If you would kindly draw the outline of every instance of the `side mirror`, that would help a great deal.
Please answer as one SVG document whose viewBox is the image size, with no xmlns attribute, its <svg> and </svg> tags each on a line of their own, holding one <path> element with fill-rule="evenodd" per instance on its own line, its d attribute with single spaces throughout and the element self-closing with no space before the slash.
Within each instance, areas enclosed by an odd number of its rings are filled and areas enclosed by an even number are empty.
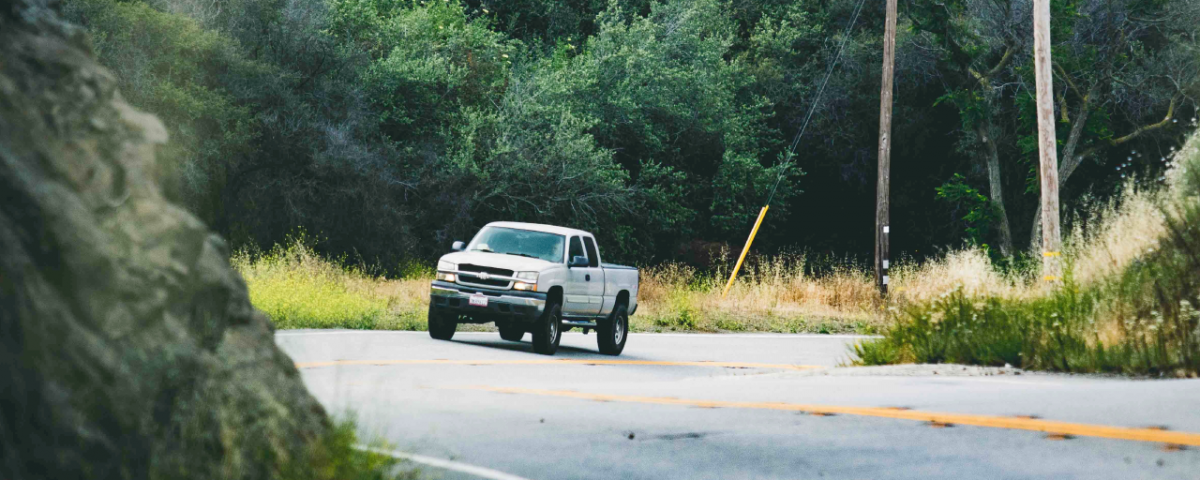
<svg viewBox="0 0 1200 480">
<path fill-rule="evenodd" d="M 570 267 L 587 267 L 589 264 L 588 259 L 584 256 L 574 256 L 571 260 L 568 265 Z"/>
<path fill-rule="evenodd" d="M 455 241 L 452 245 L 452 250 L 456 252 L 462 251 L 466 248 L 464 242 L 460 241 Z"/>
</svg>

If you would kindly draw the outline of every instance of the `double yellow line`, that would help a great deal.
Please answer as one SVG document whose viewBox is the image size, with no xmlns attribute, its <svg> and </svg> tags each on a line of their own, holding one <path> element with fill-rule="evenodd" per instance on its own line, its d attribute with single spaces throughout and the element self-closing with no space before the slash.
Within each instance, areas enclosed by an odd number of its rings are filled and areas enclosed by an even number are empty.
<svg viewBox="0 0 1200 480">
<path fill-rule="evenodd" d="M 928 412 L 900 408 L 837 406 L 772 402 L 746 402 L 682 399 L 669 397 L 655 397 L 599 394 L 570 391 L 483 386 L 473 386 L 464 388 L 501 393 L 559 397 L 606 402 L 620 402 L 712 408 L 730 408 L 792 411 L 816 415 L 850 415 L 908 420 L 926 422 L 936 426 L 965 425 L 983 427 L 1044 432 L 1059 438 L 1066 436 L 1081 436 L 1134 441 L 1162 443 L 1175 448 L 1186 446 L 1200 447 L 1200 434 L 1168 431 L 1161 428 L 1132 428 L 1053 421 L 1027 417 L 1014 417 Z"/>
<path fill-rule="evenodd" d="M 793 370 L 808 370 L 826 368 L 821 366 L 809 365 L 776 364 L 745 362 L 669 361 L 627 360 L 583 359 L 521 360 L 460 360 L 438 359 L 405 359 L 403 360 L 341 360 L 317 362 L 303 362 L 294 364 L 299 369 L 339 366 L 353 366 L 358 365 L 377 366 L 400 365 L 565 365 L 632 365 L 679 366 L 729 368 L 747 368 Z"/>
</svg>

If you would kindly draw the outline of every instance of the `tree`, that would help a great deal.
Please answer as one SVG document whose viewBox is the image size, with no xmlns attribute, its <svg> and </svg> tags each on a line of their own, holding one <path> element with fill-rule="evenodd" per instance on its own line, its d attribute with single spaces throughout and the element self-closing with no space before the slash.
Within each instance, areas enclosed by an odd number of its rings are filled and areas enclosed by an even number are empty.
<svg viewBox="0 0 1200 480">
<path fill-rule="evenodd" d="M 1059 182 L 1063 186 L 1086 157 L 1107 153 L 1112 148 L 1167 130 L 1180 108 L 1193 105 L 1185 92 L 1196 87 L 1196 64 L 1163 61 L 1179 50 L 1195 49 L 1195 42 L 1181 36 L 1187 12 L 1194 13 L 1195 7 L 1185 0 L 1056 0 L 1052 2 L 1055 69 L 1060 79 L 1055 86 L 1058 100 L 1059 138 L 1065 138 L 1060 155 Z M 1036 150 L 1031 50 L 1032 38 L 1028 28 L 1030 2 L 1022 0 L 956 0 L 945 2 L 913 0 L 908 10 L 913 27 L 940 49 L 943 67 L 938 70 L 949 87 L 944 99 L 957 105 L 963 124 L 963 139 L 983 147 L 990 195 L 997 204 L 999 235 L 1003 255 L 1011 254 L 1011 231 L 1004 199 L 1003 160 L 1006 151 L 1026 167 L 1026 183 L 1037 176 L 1031 162 Z M 1037 242 L 1040 216 L 1034 208 L 1030 243 Z M 1037 193 L 1031 186 L 1023 193 Z"/>
<path fill-rule="evenodd" d="M 765 154 L 774 134 L 764 126 L 768 103 L 748 90 L 751 82 L 740 59 L 727 60 L 733 40 L 734 27 L 715 0 L 689 1 L 678 0 L 655 5 L 648 17 L 627 16 L 616 2 L 597 17 L 598 30 L 578 55 L 562 54 L 564 58 L 538 73 L 539 83 L 556 85 L 548 100 L 595 122 L 589 130 L 600 145 L 614 152 L 614 160 L 629 172 L 630 178 L 642 191 L 675 192 L 658 198 L 678 198 L 682 203 L 679 207 L 660 205 L 668 214 L 633 219 L 634 243 L 665 256 L 681 241 L 708 233 L 720 241 L 743 236 L 783 168 Z M 795 193 L 793 176 L 786 175 L 777 195 L 781 203 Z M 786 216 L 786 207 L 771 211 L 776 220 Z"/>
</svg>

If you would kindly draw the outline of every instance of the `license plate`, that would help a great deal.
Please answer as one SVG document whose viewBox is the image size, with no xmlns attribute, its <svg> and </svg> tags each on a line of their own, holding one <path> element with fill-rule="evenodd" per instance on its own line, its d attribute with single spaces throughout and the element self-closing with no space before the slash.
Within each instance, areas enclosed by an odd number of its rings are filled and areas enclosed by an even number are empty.
<svg viewBox="0 0 1200 480">
<path fill-rule="evenodd" d="M 479 307 L 488 307 L 488 299 L 485 295 L 476 294 L 469 297 L 469 305 Z"/>
</svg>

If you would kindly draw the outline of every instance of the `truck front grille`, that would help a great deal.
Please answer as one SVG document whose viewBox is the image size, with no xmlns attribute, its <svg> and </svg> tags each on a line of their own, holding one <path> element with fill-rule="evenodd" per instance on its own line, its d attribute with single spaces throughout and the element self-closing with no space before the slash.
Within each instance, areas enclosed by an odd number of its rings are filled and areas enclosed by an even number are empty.
<svg viewBox="0 0 1200 480">
<path fill-rule="evenodd" d="M 464 284 L 475 285 L 497 288 L 510 288 L 510 281 L 490 278 L 486 279 L 482 278 L 479 274 L 485 273 L 491 276 L 510 277 L 515 273 L 511 270 L 480 266 L 469 264 L 460 264 L 458 269 L 459 271 L 459 281 Z"/>
</svg>

